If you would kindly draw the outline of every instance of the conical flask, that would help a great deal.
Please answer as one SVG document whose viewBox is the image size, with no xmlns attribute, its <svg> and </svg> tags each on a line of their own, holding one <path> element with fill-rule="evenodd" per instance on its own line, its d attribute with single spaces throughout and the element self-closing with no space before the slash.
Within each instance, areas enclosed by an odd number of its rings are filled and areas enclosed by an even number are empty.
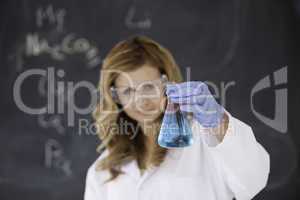
<svg viewBox="0 0 300 200">
<path fill-rule="evenodd" d="M 173 103 L 169 101 L 168 101 L 166 109 L 163 118 L 158 138 L 158 144 L 163 147 L 168 148 L 173 148 L 184 147 L 192 145 L 193 141 L 192 132 L 187 118 L 180 110 L 179 104 Z"/>
</svg>

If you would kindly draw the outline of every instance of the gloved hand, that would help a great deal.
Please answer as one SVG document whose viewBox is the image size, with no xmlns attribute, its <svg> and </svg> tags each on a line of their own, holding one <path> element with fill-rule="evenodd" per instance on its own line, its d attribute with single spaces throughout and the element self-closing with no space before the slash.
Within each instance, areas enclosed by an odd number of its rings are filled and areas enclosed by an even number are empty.
<svg viewBox="0 0 300 200">
<path fill-rule="evenodd" d="M 210 92 L 207 85 L 203 82 L 199 81 L 188 81 L 190 82 L 174 83 L 166 83 L 166 94 L 170 102 L 174 103 L 178 103 L 181 111 L 186 112 L 192 112 L 194 117 L 203 127 L 207 128 L 214 127 L 218 126 L 221 122 L 223 118 L 224 112 L 225 112 L 223 107 L 217 103 L 215 99 Z"/>
</svg>

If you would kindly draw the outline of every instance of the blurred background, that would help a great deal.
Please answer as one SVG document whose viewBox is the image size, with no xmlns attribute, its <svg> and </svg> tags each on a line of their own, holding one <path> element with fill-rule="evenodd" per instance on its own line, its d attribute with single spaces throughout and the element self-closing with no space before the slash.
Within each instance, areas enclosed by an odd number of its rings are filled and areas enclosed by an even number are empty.
<svg viewBox="0 0 300 200">
<path fill-rule="evenodd" d="M 219 99 L 230 113 L 251 126 L 257 139 L 271 155 L 271 171 L 267 187 L 257 195 L 254 199 L 275 200 L 287 199 L 295 200 L 300 198 L 299 152 L 300 138 L 297 129 L 300 111 L 299 78 L 299 51 L 300 1 L 276 0 L 209 0 L 162 0 L 158 1 L 136 0 L 62 0 L 58 1 L 42 0 L 1 0 L 0 5 L 0 182 L 0 200 L 33 199 L 55 200 L 66 199 L 78 200 L 83 198 L 86 170 L 99 155 L 95 150 L 100 141 L 90 125 L 88 130 L 79 125 L 92 124 L 91 112 L 79 113 L 69 108 L 70 103 L 74 103 L 78 108 L 85 108 L 90 105 L 92 92 L 83 87 L 79 87 L 79 83 L 88 82 L 94 85 L 96 91 L 102 60 L 113 45 L 131 35 L 142 34 L 150 37 L 169 49 L 173 54 L 184 75 L 190 70 L 192 80 L 210 81 L 217 85 L 222 92 L 227 84 L 226 99 Z M 68 99 L 67 83 L 78 84 L 76 90 L 72 90 L 74 99 Z M 52 90 L 49 89 L 49 75 L 54 79 Z M 24 110 L 24 106 L 37 112 L 31 114 Z M 42 109 L 47 107 L 54 112 L 41 113 Z M 49 95 L 55 98 L 49 100 Z"/>
</svg>

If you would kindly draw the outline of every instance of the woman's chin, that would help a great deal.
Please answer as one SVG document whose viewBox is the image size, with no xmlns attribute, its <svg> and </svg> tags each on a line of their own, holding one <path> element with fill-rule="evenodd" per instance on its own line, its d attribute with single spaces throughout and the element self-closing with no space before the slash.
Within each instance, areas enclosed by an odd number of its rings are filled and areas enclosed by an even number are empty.
<svg viewBox="0 0 300 200">
<path fill-rule="evenodd" d="M 149 114 L 151 113 L 144 113 L 138 112 L 137 117 L 137 121 L 144 122 L 146 119 L 148 123 L 149 122 L 154 121 L 160 116 L 161 113 L 156 112 L 154 113 Z"/>
</svg>

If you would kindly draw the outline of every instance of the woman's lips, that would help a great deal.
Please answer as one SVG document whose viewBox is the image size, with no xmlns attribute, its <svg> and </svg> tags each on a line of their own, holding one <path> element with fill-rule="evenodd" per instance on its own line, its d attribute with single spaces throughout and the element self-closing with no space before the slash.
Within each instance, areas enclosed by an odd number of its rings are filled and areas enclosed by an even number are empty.
<svg viewBox="0 0 300 200">
<path fill-rule="evenodd" d="M 159 111 L 155 110 L 151 109 L 153 110 L 146 110 L 138 111 L 139 114 L 146 115 L 151 115 L 159 113 L 157 112 Z"/>
</svg>

